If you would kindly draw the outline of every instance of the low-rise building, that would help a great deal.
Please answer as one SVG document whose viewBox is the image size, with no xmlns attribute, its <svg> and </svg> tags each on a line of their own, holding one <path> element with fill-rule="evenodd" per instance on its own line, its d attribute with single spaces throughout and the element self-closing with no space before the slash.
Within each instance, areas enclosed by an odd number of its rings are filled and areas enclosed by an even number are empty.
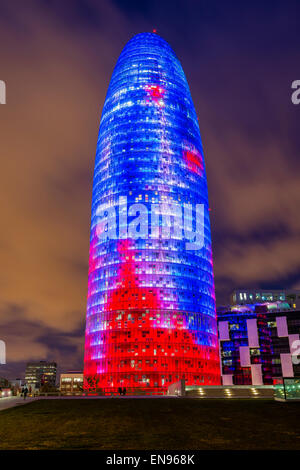
<svg viewBox="0 0 300 470">
<path fill-rule="evenodd" d="M 10 381 L 9 383 L 8 379 L 1 377 L 0 378 L 0 388 L 9 388 L 10 386 Z"/>
<path fill-rule="evenodd" d="M 83 373 L 81 372 L 67 372 L 69 373 L 64 373 L 60 375 L 60 390 L 63 395 L 82 395 L 83 391 Z"/>
<path fill-rule="evenodd" d="M 12 395 L 11 384 L 6 378 L 0 377 L 0 398 L 3 398 L 8 397 Z"/>
<path fill-rule="evenodd" d="M 237 289 L 232 292 L 230 299 L 231 305 L 245 305 L 261 303 L 268 302 L 284 302 L 288 303 L 291 309 L 300 309 L 300 290 L 294 289 L 287 290 L 269 289 Z"/>
</svg>

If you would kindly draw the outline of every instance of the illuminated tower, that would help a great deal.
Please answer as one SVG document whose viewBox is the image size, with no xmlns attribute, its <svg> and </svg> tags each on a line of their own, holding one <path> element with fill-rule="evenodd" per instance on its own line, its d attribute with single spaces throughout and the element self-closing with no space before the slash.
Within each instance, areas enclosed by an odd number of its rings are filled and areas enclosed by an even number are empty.
<svg viewBox="0 0 300 470">
<path fill-rule="evenodd" d="M 142 33 L 132 38 L 123 49 L 112 75 L 103 109 L 97 145 L 93 186 L 84 375 L 90 381 L 97 376 L 99 388 L 116 388 L 120 386 L 155 389 L 164 389 L 171 383 L 184 378 L 187 384 L 218 385 L 220 380 L 211 241 L 206 177 L 201 140 L 197 118 L 187 82 L 179 61 L 170 46 L 158 34 Z M 197 244 L 190 243 L 197 228 L 201 227 L 203 240 Z"/>
</svg>

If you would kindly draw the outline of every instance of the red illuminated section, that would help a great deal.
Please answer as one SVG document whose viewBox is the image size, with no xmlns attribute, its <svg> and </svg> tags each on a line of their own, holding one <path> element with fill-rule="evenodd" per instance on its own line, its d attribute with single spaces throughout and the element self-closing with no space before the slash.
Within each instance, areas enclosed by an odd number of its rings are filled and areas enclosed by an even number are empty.
<svg viewBox="0 0 300 470">
<path fill-rule="evenodd" d="M 183 154 L 184 160 L 189 170 L 201 176 L 203 173 L 204 169 L 203 164 L 203 160 L 201 155 L 196 149 L 190 150 L 185 149 Z"/>
<path fill-rule="evenodd" d="M 150 100 L 160 106 L 164 105 L 163 104 L 163 100 L 165 92 L 164 88 L 161 87 L 161 86 L 154 84 L 152 85 L 147 85 L 146 87 L 146 91 L 148 95 L 150 98 Z"/>
<path fill-rule="evenodd" d="M 168 302 L 164 300 L 162 291 L 158 288 L 143 287 L 142 282 L 143 276 L 137 273 L 145 266 L 145 262 L 140 261 L 133 241 L 127 240 L 117 241 L 120 263 L 117 277 L 119 286 L 113 290 L 107 290 L 107 300 L 101 318 L 103 329 L 94 334 L 88 334 L 86 344 L 85 370 L 86 384 L 88 389 L 87 381 L 94 382 L 97 375 L 97 387 L 105 389 L 109 388 L 124 387 L 132 388 L 147 387 L 158 391 L 166 388 L 172 383 L 180 379 L 185 378 L 187 384 L 215 385 L 220 384 L 218 352 L 216 346 L 212 347 L 205 345 L 197 344 L 195 334 L 189 328 L 186 319 L 178 309 L 168 310 Z"/>
</svg>

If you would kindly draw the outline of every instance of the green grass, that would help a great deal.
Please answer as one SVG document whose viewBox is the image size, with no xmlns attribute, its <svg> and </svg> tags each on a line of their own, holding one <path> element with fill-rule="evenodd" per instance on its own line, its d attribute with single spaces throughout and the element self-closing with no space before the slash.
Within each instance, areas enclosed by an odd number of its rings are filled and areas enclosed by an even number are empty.
<svg viewBox="0 0 300 470">
<path fill-rule="evenodd" d="M 299 403 L 280 403 L 269 400 L 218 400 L 190 399 L 110 399 L 88 400 L 83 399 L 69 400 L 42 400 L 0 412 L 0 449 L 106 449 L 166 450 L 223 449 L 300 449 Z"/>
</svg>

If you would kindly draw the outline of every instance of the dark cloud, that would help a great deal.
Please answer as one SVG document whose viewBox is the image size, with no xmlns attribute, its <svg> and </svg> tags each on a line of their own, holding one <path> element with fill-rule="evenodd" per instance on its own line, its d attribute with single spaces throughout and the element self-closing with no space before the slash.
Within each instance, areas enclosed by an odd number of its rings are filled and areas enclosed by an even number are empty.
<svg viewBox="0 0 300 470">
<path fill-rule="evenodd" d="M 215 278 L 218 304 L 226 302 L 231 289 L 238 286 L 287 287 L 300 285 L 300 219 L 297 214 L 300 201 L 299 151 L 300 143 L 299 124 L 300 108 L 291 104 L 291 81 L 300 79 L 299 42 L 299 3 L 274 1 L 245 3 L 208 1 L 147 1 L 143 2 L 76 0 L 71 2 L 31 0 L 26 2 L 2 1 L 0 7 L 1 77 L 7 83 L 7 105 L 0 107 L 1 174 L 0 290 L 0 337 L 7 340 L 8 362 L 5 371 L 12 377 L 21 372 L 27 360 L 48 358 L 59 362 L 64 369 L 82 368 L 83 326 L 86 305 L 89 226 L 93 166 L 101 110 L 114 65 L 126 41 L 136 33 L 156 29 L 174 48 L 184 68 L 198 115 L 205 152 L 212 220 Z"/>
<path fill-rule="evenodd" d="M 58 365 L 60 371 L 64 369 L 74 369 L 74 364 L 80 369 L 82 369 L 83 363 L 84 333 L 84 320 L 77 329 L 66 332 L 46 326 L 39 322 L 25 320 L 23 315 L 19 315 L 23 308 L 16 306 L 9 306 L 1 311 L 5 313 L 2 319 L 0 331 L 0 338 L 6 342 L 6 365 L 0 365 L 0 376 L 7 375 L 11 377 L 20 376 L 24 376 L 24 361 L 37 361 L 42 360 L 57 361 Z M 78 316 L 81 312 L 72 312 L 73 316 Z"/>
</svg>

